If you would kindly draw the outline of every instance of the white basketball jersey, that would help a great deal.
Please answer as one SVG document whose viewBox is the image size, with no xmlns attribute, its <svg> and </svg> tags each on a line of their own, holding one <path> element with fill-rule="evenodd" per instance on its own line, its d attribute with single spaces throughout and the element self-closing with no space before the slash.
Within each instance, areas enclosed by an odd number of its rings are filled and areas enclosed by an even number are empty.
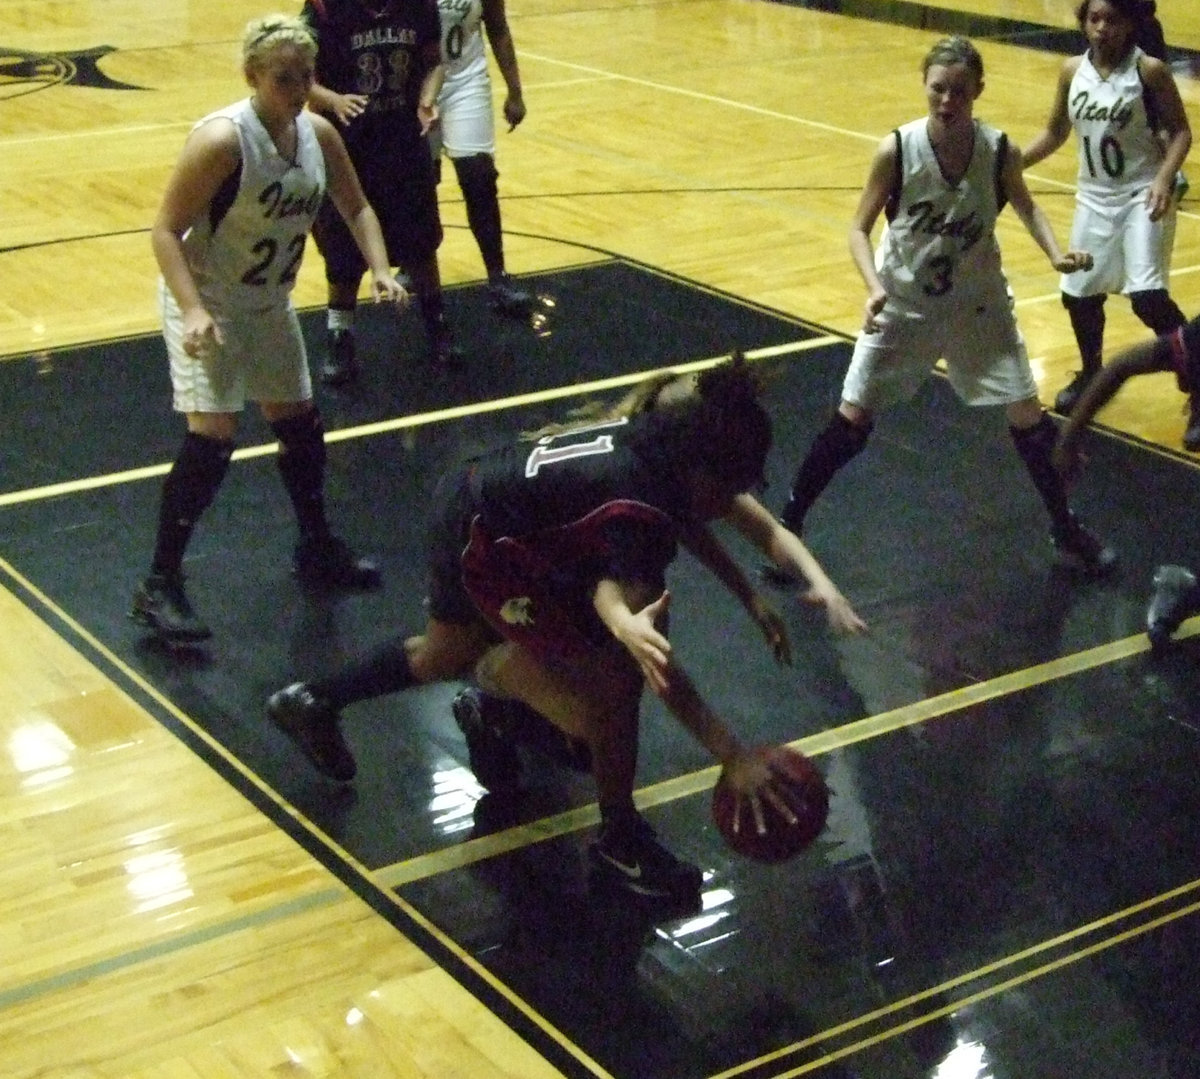
<svg viewBox="0 0 1200 1079">
<path fill-rule="evenodd" d="M 195 223 L 182 239 L 190 269 L 204 302 L 217 308 L 262 309 L 285 303 L 294 285 L 308 233 L 325 194 L 326 178 L 324 157 L 308 113 L 298 115 L 295 161 L 283 158 L 247 99 L 203 118 L 197 126 L 222 116 L 234 122 L 240 143 L 241 165 L 211 203 L 205 216 Z"/>
<path fill-rule="evenodd" d="M 1145 90 L 1138 68 L 1138 60 L 1144 54 L 1135 47 L 1124 61 L 1106 78 L 1102 78 L 1091 62 L 1090 53 L 1084 56 L 1070 84 L 1068 95 L 1068 113 L 1077 135 L 1079 154 L 1078 197 L 1101 208 L 1117 203 L 1122 204 L 1153 181 L 1163 159 L 1163 152 L 1147 113 Z"/>
<path fill-rule="evenodd" d="M 441 45 L 447 80 L 456 80 L 473 73 L 480 67 L 486 69 L 485 49 L 481 25 L 482 17 L 482 0 L 437 0 L 441 27 Z"/>
<path fill-rule="evenodd" d="M 876 268 L 889 298 L 918 308 L 1007 289 L 994 230 L 1000 208 L 999 177 L 1006 138 L 1000 131 L 976 121 L 973 154 L 963 178 L 953 186 L 945 179 L 929 138 L 927 117 L 900 126 L 895 132 L 900 157 L 897 182 L 887 208 L 888 223 L 876 252 Z"/>
</svg>

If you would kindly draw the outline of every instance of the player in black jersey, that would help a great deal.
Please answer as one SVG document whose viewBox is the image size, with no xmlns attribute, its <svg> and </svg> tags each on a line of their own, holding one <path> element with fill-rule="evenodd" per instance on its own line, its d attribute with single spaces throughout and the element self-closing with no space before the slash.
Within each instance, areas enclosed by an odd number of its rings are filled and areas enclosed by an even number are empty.
<svg viewBox="0 0 1200 1079">
<path fill-rule="evenodd" d="M 1053 455 L 1054 464 L 1067 483 L 1078 477 L 1082 463 L 1080 444 L 1083 431 L 1097 413 L 1132 376 L 1172 370 L 1181 391 L 1190 394 L 1200 391 L 1200 316 L 1174 331 L 1125 349 L 1104 366 L 1077 403 L 1059 436 Z M 1194 574 L 1183 566 L 1158 566 L 1153 579 L 1153 593 L 1147 611 L 1147 629 L 1152 645 L 1157 649 L 1164 646 L 1184 619 L 1200 612 L 1200 587 Z"/>
<path fill-rule="evenodd" d="M 423 635 L 395 640 L 323 680 L 292 685 L 271 696 L 267 712 L 323 773 L 343 781 L 353 778 L 356 764 L 339 730 L 339 709 L 358 701 L 437 681 L 471 678 L 492 695 L 520 700 L 589 749 L 603 825 L 591 859 L 601 878 L 644 896 L 690 900 L 699 892 L 700 872 L 662 849 L 633 803 L 641 693 L 648 683 L 674 716 L 720 761 L 745 802 L 747 826 L 761 826 L 763 801 L 787 810 L 774 773 L 744 748 L 701 696 L 673 653 L 664 631 L 670 599 L 664 575 L 681 544 L 710 569 L 750 613 L 780 662 L 790 662 L 790 645 L 780 615 L 755 589 L 707 525 L 722 517 L 770 558 L 810 582 L 809 600 L 825 606 L 832 626 L 851 633 L 865 626 L 803 545 L 746 492 L 760 483 L 772 433 L 753 376 L 740 357 L 695 377 L 661 380 L 640 397 L 641 411 L 556 427 L 472 459 L 444 476 L 437 493 L 430 547 L 430 617 Z M 485 784 L 517 777 L 486 775 Z"/>
<path fill-rule="evenodd" d="M 440 45 L 440 25 L 435 0 L 306 0 L 301 15 L 314 32 L 318 45 L 316 76 L 308 105 L 338 125 L 367 196 L 379 217 L 392 265 L 402 267 L 410 279 L 435 359 L 447 364 L 461 358 L 446 320 L 437 254 L 443 235 L 436 194 L 436 173 L 426 135 L 437 119 L 437 99 L 443 79 Z M 328 288 L 328 355 L 322 379 L 335 386 L 355 380 L 359 369 L 353 330 L 357 296 L 364 270 L 362 259 L 337 215 L 327 205 L 319 215 L 312 234 L 324 258 Z"/>
</svg>

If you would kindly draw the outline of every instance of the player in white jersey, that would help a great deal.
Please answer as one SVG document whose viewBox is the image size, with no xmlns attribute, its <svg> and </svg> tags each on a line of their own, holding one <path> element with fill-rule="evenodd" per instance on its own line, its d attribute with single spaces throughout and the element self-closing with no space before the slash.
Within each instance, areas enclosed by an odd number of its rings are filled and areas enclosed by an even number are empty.
<svg viewBox="0 0 1200 1079">
<path fill-rule="evenodd" d="M 950 384 L 966 405 L 1004 405 L 1013 441 L 1049 513 L 1053 543 L 1063 560 L 1090 575 L 1099 575 L 1114 567 L 1116 556 L 1079 523 L 1069 506 L 1065 486 L 1050 462 L 1057 429 L 1039 403 L 1025 347 L 1017 325 L 994 231 L 997 214 L 1008 203 L 1055 268 L 1067 274 L 1091 265 L 1083 251 L 1061 252 L 1045 215 L 1035 203 L 1022 177 L 1019 152 L 1002 133 L 974 119 L 973 106 L 983 88 L 983 59 L 969 40 L 956 36 L 937 43 L 922 62 L 929 115 L 892 131 L 879 145 L 849 233 L 850 251 L 868 290 L 864 321 L 844 383 L 841 403 L 826 428 L 815 439 L 797 473 L 781 520 L 792 532 L 801 533 L 806 513 L 837 472 L 865 447 L 877 412 L 913 396 L 940 357 L 946 361 Z M 870 234 L 881 212 L 887 216 L 887 228 L 874 258 Z"/>
<path fill-rule="evenodd" d="M 131 615 L 171 644 L 195 642 L 212 635 L 190 606 L 183 587 L 182 558 L 198 519 L 218 491 L 232 455 L 238 414 L 248 399 L 256 400 L 279 440 L 278 468 L 296 512 L 300 533 L 295 565 L 301 580 L 335 586 L 370 587 L 379 581 L 373 564 L 354 557 L 344 542 L 330 532 L 323 507 L 324 433 L 314 402 L 304 346 L 290 296 L 309 230 L 327 189 L 371 266 L 375 297 L 403 303 L 408 297 L 392 278 L 377 220 L 365 198 L 339 135 L 328 122 L 303 110 L 314 72 L 315 43 L 303 22 L 285 15 L 252 20 L 243 37 L 244 72 L 252 97 L 203 118 L 189 135 L 150 234 L 162 275 L 160 291 L 175 410 L 185 414 L 188 432 L 164 485 L 151 572 L 135 593 Z"/>
<path fill-rule="evenodd" d="M 1026 169 L 1058 150 L 1074 128 L 1079 150 L 1076 205 L 1070 244 L 1090 249 L 1095 260 L 1092 269 L 1062 278 L 1061 289 L 1080 352 L 1083 368 L 1056 397 L 1056 409 L 1069 414 L 1101 368 L 1107 293 L 1128 294 L 1134 313 L 1157 334 L 1167 334 L 1187 321 L 1169 293 L 1169 260 L 1174 230 L 1176 178 L 1190 147 L 1192 132 L 1170 69 L 1162 62 L 1145 54 L 1134 42 L 1146 10 L 1140 0 L 1083 0 L 1076 13 L 1089 44 L 1088 53 L 1064 61 L 1047 125 L 1023 154 Z M 1200 398 L 1193 394 L 1191 416 L 1183 437 L 1188 450 L 1200 450 Z"/>
<path fill-rule="evenodd" d="M 480 250 L 487 272 L 489 301 L 496 313 L 522 319 L 531 312 L 532 296 L 517 286 L 506 272 L 495 160 L 495 131 L 490 78 L 484 44 L 484 30 L 505 83 L 506 95 L 503 110 L 510 132 L 524 120 L 526 112 L 517 57 L 507 19 L 505 0 L 437 0 L 441 27 L 441 46 L 446 75 L 439 96 L 440 126 L 432 131 L 430 142 L 440 174 L 440 157 L 443 149 L 452 162 L 464 199 L 468 223 Z"/>
</svg>

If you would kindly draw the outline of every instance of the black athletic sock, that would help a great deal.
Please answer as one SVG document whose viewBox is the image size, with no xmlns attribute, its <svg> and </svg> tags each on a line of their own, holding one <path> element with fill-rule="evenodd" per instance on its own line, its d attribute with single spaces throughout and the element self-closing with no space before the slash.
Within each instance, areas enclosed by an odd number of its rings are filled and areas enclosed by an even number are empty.
<svg viewBox="0 0 1200 1079">
<path fill-rule="evenodd" d="M 1010 436 L 1051 518 L 1052 530 L 1055 535 L 1066 535 L 1072 527 L 1072 517 L 1066 489 L 1061 477 L 1053 465 L 1051 456 L 1057 437 L 1057 427 L 1044 411 L 1038 422 L 1031 427 L 1025 429 L 1010 426 Z"/>
<path fill-rule="evenodd" d="M 1102 365 L 1103 340 L 1106 320 L 1104 308 L 1106 296 L 1073 297 L 1063 293 L 1062 302 L 1068 313 L 1081 358 L 1084 373 L 1091 375 L 1099 371 Z"/>
<path fill-rule="evenodd" d="M 327 701 L 336 710 L 355 702 L 375 698 L 407 689 L 418 683 L 409 664 L 404 638 L 396 638 L 380 646 L 363 657 L 346 663 L 341 669 L 329 677 L 309 683 L 310 690 L 317 696 Z"/>
<path fill-rule="evenodd" d="M 422 292 L 417 294 L 417 300 L 422 320 L 430 341 L 435 341 L 446 332 L 446 322 L 443 293 L 439 290 L 432 292 Z"/>
<path fill-rule="evenodd" d="M 164 481 L 151 572 L 172 576 L 180 573 L 185 550 L 200 516 L 211 503 L 227 472 L 233 450 L 233 442 L 211 438 L 188 431 L 171 470 Z"/>
<path fill-rule="evenodd" d="M 497 173 L 493 158 L 487 154 L 478 154 L 452 160 L 460 188 L 463 194 L 469 227 L 477 243 L 489 278 L 493 278 L 504 271 L 502 227 L 497 185 Z"/>
<path fill-rule="evenodd" d="M 309 412 L 274 422 L 270 425 L 280 443 L 277 466 L 295 512 L 302 537 L 322 537 L 328 534 L 324 500 L 324 478 L 326 459 L 323 424 L 319 413 L 315 408 Z"/>
<path fill-rule="evenodd" d="M 853 423 L 838 410 L 813 442 L 793 481 L 790 496 L 779 518 L 786 527 L 798 534 L 802 531 L 804 519 L 808 511 L 838 471 L 864 448 L 871 432 L 872 425 L 861 426 Z"/>
</svg>

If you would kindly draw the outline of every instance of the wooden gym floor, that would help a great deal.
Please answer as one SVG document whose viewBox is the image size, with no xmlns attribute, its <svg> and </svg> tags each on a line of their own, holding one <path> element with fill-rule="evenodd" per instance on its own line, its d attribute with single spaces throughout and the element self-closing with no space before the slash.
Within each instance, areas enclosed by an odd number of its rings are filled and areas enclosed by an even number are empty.
<svg viewBox="0 0 1200 1079">
<path fill-rule="evenodd" d="M 211 650 L 186 658 L 157 651 L 123 615 L 148 555 L 159 483 L 178 441 L 155 324 L 147 226 L 190 121 L 239 95 L 234 43 L 254 4 L 0 0 L 0 143 L 4 161 L 0 224 L 0 732 L 1 879 L 0 1074 L 16 1077 L 415 1076 L 858 1076 L 867 1079 L 1200 1076 L 1198 681 L 1193 625 L 1166 657 L 1151 659 L 1141 628 L 1150 571 L 1161 561 L 1190 562 L 1200 471 L 1178 448 L 1182 402 L 1168 376 L 1143 379 L 1107 409 L 1076 497 L 1080 510 L 1124 555 L 1117 580 L 1088 586 L 1053 570 L 1041 512 L 996 416 L 963 411 L 939 380 L 892 415 L 811 516 L 810 543 L 873 627 L 868 637 L 844 642 L 784 595 L 798 661 L 775 670 L 742 618 L 680 560 L 674 638 L 705 690 L 751 741 L 795 740 L 818 759 L 836 793 L 828 832 L 810 853 L 784 867 L 757 867 L 726 853 L 708 820 L 709 762 L 651 702 L 645 713 L 640 800 L 669 844 L 707 869 L 704 912 L 684 919 L 628 910 L 588 891 L 582 857 L 595 816 L 588 782 L 529 761 L 532 790 L 519 820 L 496 819 L 474 784 L 441 687 L 347 711 L 363 774 L 350 792 L 323 785 L 262 720 L 265 694 L 421 619 L 420 510 L 442 457 L 464 441 L 534 423 L 650 370 L 712 360 L 738 344 L 770 368 L 777 436 L 767 500 L 778 501 L 801 451 L 834 402 L 863 299 L 843 238 L 874 141 L 922 109 L 917 62 L 940 32 L 968 30 L 982 46 L 989 76 L 979 112 L 1025 142 L 1043 121 L 1061 54 L 1076 49 L 1068 2 L 921 4 L 868 0 L 787 5 L 751 0 L 587 4 L 561 0 L 510 0 L 531 115 L 498 149 L 509 264 L 543 297 L 536 326 L 499 325 L 487 313 L 457 191 L 443 187 L 450 311 L 472 356 L 463 376 L 432 375 L 420 365 L 413 320 L 364 311 L 365 382 L 351 393 L 319 395 L 331 436 L 330 501 L 343 532 L 384 563 L 383 592 L 354 598 L 305 595 L 287 575 L 292 529 L 263 426 L 248 414 L 237 464 L 197 535 L 188 568 L 196 603 L 218 632 Z M 1053 274 L 1010 214 L 1000 237 L 1045 400 L 1077 362 Z M 1198 128 L 1200 20 L 1190 4 L 1160 3 L 1188 111 Z M 1200 309 L 1200 219 L 1189 197 L 1179 218 L 1172 291 L 1189 316 Z M 1073 149 L 1063 148 L 1030 181 L 1063 237 L 1070 217 Z M 315 355 L 321 352 L 321 267 L 311 252 L 296 296 Z M 1117 297 L 1110 301 L 1109 350 L 1145 335 Z"/>
</svg>

